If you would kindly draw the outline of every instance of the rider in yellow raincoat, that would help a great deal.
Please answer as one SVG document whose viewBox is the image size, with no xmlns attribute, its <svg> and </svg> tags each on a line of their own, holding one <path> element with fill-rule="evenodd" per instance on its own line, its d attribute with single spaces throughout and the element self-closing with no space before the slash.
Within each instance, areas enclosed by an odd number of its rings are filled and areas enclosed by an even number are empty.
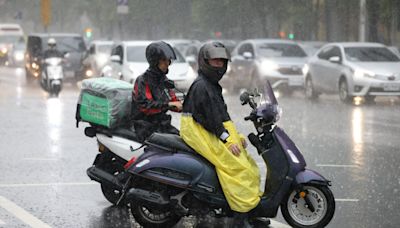
<svg viewBox="0 0 400 228">
<path fill-rule="evenodd" d="M 200 50 L 198 59 L 199 63 L 199 76 L 193 83 L 185 99 L 183 106 L 183 114 L 181 118 L 181 125 L 180 134 L 184 141 L 196 151 L 208 160 L 215 166 L 217 174 L 226 198 L 232 210 L 241 214 L 245 214 L 257 206 L 260 200 L 261 193 L 259 189 L 260 177 L 257 165 L 245 149 L 246 145 L 245 138 L 238 133 L 227 111 L 227 107 L 222 96 L 222 89 L 218 82 L 226 72 L 229 57 L 229 53 L 222 43 L 215 42 L 205 44 Z M 240 220 L 245 220 L 242 215 Z"/>
</svg>

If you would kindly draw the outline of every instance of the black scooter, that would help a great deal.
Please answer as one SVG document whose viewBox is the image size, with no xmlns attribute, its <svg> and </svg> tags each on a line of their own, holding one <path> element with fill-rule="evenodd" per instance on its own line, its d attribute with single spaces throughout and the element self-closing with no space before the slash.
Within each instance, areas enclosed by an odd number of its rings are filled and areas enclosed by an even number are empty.
<svg viewBox="0 0 400 228">
<path fill-rule="evenodd" d="M 213 165 L 203 158 L 184 143 L 179 136 L 155 133 L 148 139 L 144 154 L 126 170 L 130 175 L 130 183 L 124 192 L 124 200 L 130 203 L 130 208 L 135 220 L 145 227 L 170 227 L 176 224 L 183 216 L 192 215 L 198 216 L 209 215 L 216 217 L 231 217 L 233 213 L 224 196 Z M 279 206 L 286 221 L 293 227 L 324 227 L 331 221 L 335 210 L 335 199 L 329 188 L 330 182 L 317 172 L 307 169 L 304 158 L 292 140 L 275 124 L 280 118 L 280 109 L 269 82 L 263 93 L 265 101 L 258 106 L 254 100 L 259 94 L 244 92 L 240 97 L 242 104 L 249 104 L 252 109 L 251 114 L 244 119 L 253 122 L 258 134 L 251 133 L 248 137 L 266 163 L 267 171 L 265 190 L 259 205 L 249 213 L 250 221 L 256 222 L 266 218 L 276 217 Z"/>
</svg>

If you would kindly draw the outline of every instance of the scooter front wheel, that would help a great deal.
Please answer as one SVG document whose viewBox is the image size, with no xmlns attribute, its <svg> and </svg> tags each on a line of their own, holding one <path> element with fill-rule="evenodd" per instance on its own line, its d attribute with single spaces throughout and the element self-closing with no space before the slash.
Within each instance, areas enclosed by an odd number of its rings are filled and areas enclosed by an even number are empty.
<svg viewBox="0 0 400 228">
<path fill-rule="evenodd" d="M 160 209 L 151 208 L 145 205 L 140 202 L 131 203 L 130 208 L 132 214 L 136 221 L 142 226 L 148 228 L 161 228 L 172 227 L 179 222 L 180 218 L 178 215 L 174 214 L 172 210 L 168 209 L 158 208 Z"/>
<path fill-rule="evenodd" d="M 287 197 L 284 201 L 281 206 L 281 211 L 283 216 L 290 226 L 304 228 L 314 228 L 325 227 L 331 220 L 334 214 L 335 210 L 335 202 L 333 194 L 327 186 L 317 185 L 304 185 L 303 190 L 300 192 L 293 190 Z"/>
</svg>

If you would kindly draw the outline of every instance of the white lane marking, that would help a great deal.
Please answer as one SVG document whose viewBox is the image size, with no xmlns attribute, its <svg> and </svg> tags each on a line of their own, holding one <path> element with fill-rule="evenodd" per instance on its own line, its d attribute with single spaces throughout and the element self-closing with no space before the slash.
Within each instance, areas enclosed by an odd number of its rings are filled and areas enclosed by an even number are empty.
<svg viewBox="0 0 400 228">
<path fill-rule="evenodd" d="M 1 196 L 0 197 L 0 206 L 12 214 L 19 219 L 33 228 L 49 228 L 51 227 L 47 224 L 43 222 L 17 205 L 11 201 Z"/>
<path fill-rule="evenodd" d="M 283 223 L 278 222 L 274 220 L 270 219 L 271 224 L 270 225 L 269 227 L 274 228 L 291 228 L 291 226 L 289 226 Z"/>
<path fill-rule="evenodd" d="M 358 199 L 335 199 L 336 202 L 357 202 L 360 200 Z"/>
<path fill-rule="evenodd" d="M 33 187 L 50 186 L 75 186 L 90 185 L 94 185 L 99 184 L 96 182 L 73 182 L 69 183 L 29 183 L 11 184 L 0 184 L 0 187 Z"/>
<path fill-rule="evenodd" d="M 0 225 L 5 225 L 5 222 L 0 219 Z"/>
<path fill-rule="evenodd" d="M 60 159 L 54 158 L 23 158 L 23 160 L 34 161 L 57 161 Z"/>
<path fill-rule="evenodd" d="M 354 165 L 344 165 L 328 164 L 318 164 L 315 166 L 320 167 L 335 167 L 340 168 L 338 167 L 343 168 L 357 168 L 360 166 Z"/>
</svg>

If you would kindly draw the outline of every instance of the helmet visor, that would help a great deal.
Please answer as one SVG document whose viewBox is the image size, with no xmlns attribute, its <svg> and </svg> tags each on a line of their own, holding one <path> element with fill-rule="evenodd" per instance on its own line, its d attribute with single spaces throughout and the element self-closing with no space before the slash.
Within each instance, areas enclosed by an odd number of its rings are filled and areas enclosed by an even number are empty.
<svg viewBox="0 0 400 228">
<path fill-rule="evenodd" d="M 176 55 L 172 47 L 168 44 L 164 43 L 166 45 L 160 45 L 159 48 L 161 49 L 164 54 L 166 59 L 175 60 L 176 60 Z"/>
<path fill-rule="evenodd" d="M 209 48 L 205 53 L 205 59 L 225 59 L 229 60 L 230 58 L 229 53 L 228 53 L 226 48 L 222 47 L 212 47 L 214 48 Z"/>
</svg>

